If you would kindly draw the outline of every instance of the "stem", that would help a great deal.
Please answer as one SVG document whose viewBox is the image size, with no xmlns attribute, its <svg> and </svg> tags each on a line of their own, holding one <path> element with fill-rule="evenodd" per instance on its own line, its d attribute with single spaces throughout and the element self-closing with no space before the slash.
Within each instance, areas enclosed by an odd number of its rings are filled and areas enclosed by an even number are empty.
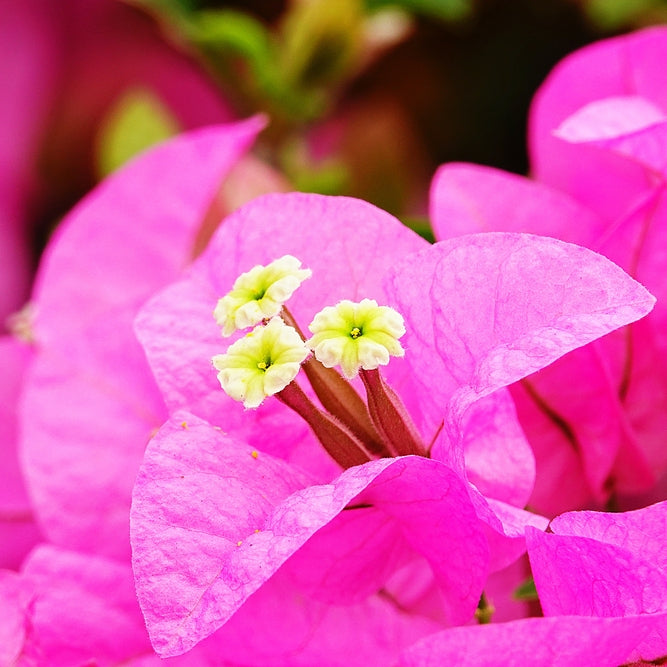
<svg viewBox="0 0 667 667">
<path fill-rule="evenodd" d="M 365 386 L 367 394 L 369 413 L 374 424 L 393 456 L 413 455 L 426 456 L 427 453 L 420 436 L 410 416 L 398 395 L 384 381 L 378 369 L 372 370 L 365 370 L 361 369 L 360 375 Z"/>
<path fill-rule="evenodd" d="M 274 396 L 302 417 L 309 425 L 320 442 L 333 459 L 346 469 L 357 465 L 361 465 L 370 461 L 372 457 L 360 441 L 341 423 L 333 417 L 316 407 L 297 383 L 293 381 Z"/>
<path fill-rule="evenodd" d="M 349 429 L 363 444 L 367 450 L 381 457 L 387 457 L 391 454 L 386 447 L 371 420 L 366 405 L 350 383 L 346 380 L 333 368 L 326 368 L 312 356 L 302 366 L 315 393 L 325 409 Z M 286 324 L 293 327 L 305 342 L 306 340 L 295 319 L 284 305 L 281 315 Z"/>
</svg>

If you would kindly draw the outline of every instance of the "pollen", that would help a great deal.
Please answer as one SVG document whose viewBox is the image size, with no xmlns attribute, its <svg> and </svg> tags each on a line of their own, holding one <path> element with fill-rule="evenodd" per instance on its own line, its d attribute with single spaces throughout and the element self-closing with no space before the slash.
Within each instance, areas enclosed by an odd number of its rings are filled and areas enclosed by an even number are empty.
<svg viewBox="0 0 667 667">
<path fill-rule="evenodd" d="M 255 450 L 254 449 L 251 453 L 251 457 L 255 459 L 257 459 L 259 455 L 259 453 Z"/>
<path fill-rule="evenodd" d="M 258 326 L 248 334 L 231 345 L 225 354 L 216 355 L 213 359 L 213 365 L 218 371 L 218 379 L 225 392 L 233 399 L 242 402 L 246 408 L 257 408 L 265 398 L 280 391 L 293 381 L 300 369 L 300 365 L 311 353 L 295 329 L 287 325 L 279 318 L 274 318 L 265 326 Z"/>
<path fill-rule="evenodd" d="M 290 255 L 286 255 L 266 265 L 257 265 L 237 278 L 231 291 L 219 300 L 213 313 L 217 323 L 222 329 L 223 336 L 229 336 L 236 331 L 254 326 L 262 322 L 266 322 L 277 315 L 284 304 L 302 283 L 312 275 L 310 269 L 301 269 L 301 261 Z"/>
<path fill-rule="evenodd" d="M 334 306 L 326 307 L 316 315 L 309 327 L 313 335 L 307 343 L 314 353 L 316 358 L 326 367 L 340 366 L 345 378 L 352 379 L 357 375 L 360 369 L 372 370 L 388 363 L 391 356 L 400 357 L 404 356 L 404 351 L 398 339 L 406 332 L 402 316 L 395 310 L 387 306 L 379 306 L 375 300 L 364 299 L 357 303 L 345 299 Z"/>
</svg>

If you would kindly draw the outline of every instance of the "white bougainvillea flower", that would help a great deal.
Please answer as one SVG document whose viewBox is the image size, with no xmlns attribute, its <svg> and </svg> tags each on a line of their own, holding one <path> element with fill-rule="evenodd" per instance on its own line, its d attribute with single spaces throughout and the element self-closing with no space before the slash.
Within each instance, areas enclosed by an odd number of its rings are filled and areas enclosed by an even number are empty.
<svg viewBox="0 0 667 667">
<path fill-rule="evenodd" d="M 259 326 L 229 347 L 226 353 L 213 357 L 213 365 L 219 371 L 218 378 L 224 391 L 235 400 L 242 401 L 246 408 L 257 408 L 266 397 L 275 394 L 285 388 L 296 376 L 302 363 L 310 352 L 296 330 L 288 326 L 280 319 L 274 318 L 265 326 Z"/>
<path fill-rule="evenodd" d="M 301 269 L 301 261 L 290 255 L 284 255 L 265 266 L 257 265 L 237 278 L 231 291 L 219 300 L 214 312 L 215 321 L 222 327 L 223 336 L 229 336 L 238 330 L 257 325 L 263 320 L 275 317 L 280 311 L 284 303 L 288 300 L 303 281 L 310 277 L 312 272 L 308 269 Z"/>
<path fill-rule="evenodd" d="M 388 363 L 390 356 L 403 357 L 404 351 L 398 340 L 405 332 L 403 317 L 389 306 L 379 306 L 374 299 L 364 299 L 358 303 L 346 300 L 341 301 L 335 306 L 326 307 L 316 315 L 309 328 L 314 335 L 308 342 L 317 359 L 326 367 L 340 366 L 346 378 L 351 379 L 357 375 L 360 369 L 371 370 Z"/>
</svg>

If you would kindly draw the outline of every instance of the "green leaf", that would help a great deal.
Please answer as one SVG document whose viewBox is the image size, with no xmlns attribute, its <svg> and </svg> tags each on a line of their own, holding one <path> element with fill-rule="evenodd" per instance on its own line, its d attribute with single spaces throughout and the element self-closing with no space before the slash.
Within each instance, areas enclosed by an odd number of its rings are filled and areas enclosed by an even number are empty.
<svg viewBox="0 0 667 667">
<path fill-rule="evenodd" d="M 474 8 L 472 0 L 365 0 L 366 7 L 370 10 L 374 10 L 390 6 L 398 7 L 407 11 L 437 18 L 446 21 L 454 21 L 461 20 L 470 15 Z"/>
<path fill-rule="evenodd" d="M 612 30 L 624 27 L 640 18 L 642 14 L 647 13 L 655 9 L 664 8 L 664 0 L 588 0 L 585 6 L 585 10 L 591 21 L 601 28 L 607 30 Z"/>
<path fill-rule="evenodd" d="M 430 224 L 428 219 L 414 216 L 407 217 L 402 217 L 401 222 L 406 226 L 414 231 L 424 239 L 431 243 L 435 243 L 435 238 Z"/>
<path fill-rule="evenodd" d="M 361 49 L 364 18 L 362 0 L 312 0 L 304 3 L 295 3 L 286 16 L 282 31 L 281 50 L 281 68 L 285 72 L 286 80 L 297 88 L 308 88 L 334 83 L 344 78 L 354 66 Z"/>
<path fill-rule="evenodd" d="M 514 599 L 520 601 L 535 601 L 539 599 L 535 585 L 534 579 L 531 577 L 525 581 L 514 591 L 513 596 Z"/>
<path fill-rule="evenodd" d="M 274 54 L 268 29 L 260 21 L 245 13 L 233 10 L 204 10 L 193 15 L 186 29 L 188 38 L 197 45 L 216 50 L 230 50 L 239 55 L 245 56 L 255 67 L 264 68 L 274 58 Z"/>
<path fill-rule="evenodd" d="M 150 13 L 169 19 L 177 19 L 188 14 L 195 9 L 196 0 L 124 0 L 126 4 L 138 7 Z"/>
<path fill-rule="evenodd" d="M 146 88 L 131 88 L 122 95 L 108 112 L 102 123 L 98 136 L 97 147 L 97 165 L 99 174 L 104 177 L 121 166 L 136 154 L 153 145 L 178 133 L 180 129 L 178 122 L 171 112 L 156 95 Z"/>
<path fill-rule="evenodd" d="M 185 25 L 185 33 L 188 39 L 207 54 L 212 65 L 225 78 L 232 81 L 236 87 L 240 87 L 244 94 L 256 99 L 260 107 L 287 117 L 312 117 L 319 105 L 319 100 L 310 95 L 304 95 L 288 83 L 285 70 L 281 65 L 278 46 L 274 37 L 265 25 L 249 15 L 233 10 L 205 10 L 192 15 Z M 245 67 L 237 68 L 239 60 Z"/>
</svg>

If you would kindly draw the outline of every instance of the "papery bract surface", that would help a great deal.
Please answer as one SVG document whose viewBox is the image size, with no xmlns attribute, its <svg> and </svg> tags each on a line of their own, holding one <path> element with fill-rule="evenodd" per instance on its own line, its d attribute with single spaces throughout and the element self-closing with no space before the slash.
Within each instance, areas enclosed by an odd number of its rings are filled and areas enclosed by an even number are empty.
<svg viewBox="0 0 667 667">
<path fill-rule="evenodd" d="M 663 268 L 667 208 L 664 153 L 667 110 L 662 63 L 667 57 L 667 30 L 655 28 L 597 43 L 569 56 L 556 67 L 536 95 L 531 111 L 530 144 L 534 181 L 475 165 L 453 164 L 440 167 L 431 189 L 431 211 L 438 239 L 479 230 L 524 231 L 546 234 L 587 246 L 610 258 L 643 284 L 659 299 L 652 316 L 587 348 L 575 352 L 512 389 L 522 423 L 536 452 L 538 475 L 532 505 L 550 514 L 588 504 L 603 505 L 611 496 L 649 490 L 667 468 L 663 439 L 667 388 L 664 383 L 665 321 Z M 558 493 L 563 477 L 571 490 L 566 494 Z"/>
<path fill-rule="evenodd" d="M 144 155 L 110 178 L 76 207 L 60 226 L 45 253 L 33 296 L 36 315 L 33 326 L 38 352 L 27 377 L 21 406 L 25 471 L 38 516 L 47 536 L 59 545 L 123 558 L 129 554 L 128 521 L 130 494 L 143 449 L 152 432 L 165 418 L 165 409 L 130 325 L 137 309 L 156 288 L 177 277 L 189 261 L 204 214 L 225 172 L 236 162 L 263 123 L 254 119 L 240 124 L 207 129 L 180 137 Z"/>
<path fill-rule="evenodd" d="M 486 408 L 477 412 L 490 431 L 475 423 L 481 441 L 493 448 L 494 436 L 508 427 L 509 440 L 520 441 L 515 418 L 504 397 L 491 401 L 493 393 L 571 350 L 647 313 L 654 299 L 607 258 L 556 240 L 517 234 L 471 236 L 427 247 L 412 257 L 405 250 L 426 245 L 389 216 L 365 203 L 349 199 L 292 194 L 261 197 L 227 219 L 185 279 L 163 290 L 142 309 L 136 321 L 137 332 L 171 411 L 186 408 L 191 415 L 175 411 L 171 420 L 152 441 L 134 493 L 131 527 L 137 588 L 155 646 L 162 655 L 176 655 L 222 626 L 278 570 L 309 597 L 335 604 L 355 602 L 379 590 L 393 570 L 419 556 L 426 559 L 442 592 L 448 623 L 463 623 L 473 613 L 489 568 L 502 569 L 523 553 L 525 526 L 547 527 L 545 520 L 499 500 L 487 499 L 467 482 L 463 455 L 467 413 L 479 400 Z M 239 272 L 287 253 L 296 257 L 314 274 L 289 301 L 290 314 L 304 323 L 329 302 L 369 296 L 398 309 L 406 320 L 406 355 L 387 366 L 387 375 L 428 440 L 444 425 L 430 459 L 414 456 L 375 460 L 340 473 L 307 431 L 286 430 L 291 417 L 280 404 L 247 412 L 219 391 L 209 359 L 226 346 L 210 313 L 218 298 L 230 288 Z M 223 482 L 226 470 L 235 471 L 228 485 Z M 504 494 L 514 497 L 509 477 Z M 251 507 L 259 512 L 252 526 Z"/>
</svg>

